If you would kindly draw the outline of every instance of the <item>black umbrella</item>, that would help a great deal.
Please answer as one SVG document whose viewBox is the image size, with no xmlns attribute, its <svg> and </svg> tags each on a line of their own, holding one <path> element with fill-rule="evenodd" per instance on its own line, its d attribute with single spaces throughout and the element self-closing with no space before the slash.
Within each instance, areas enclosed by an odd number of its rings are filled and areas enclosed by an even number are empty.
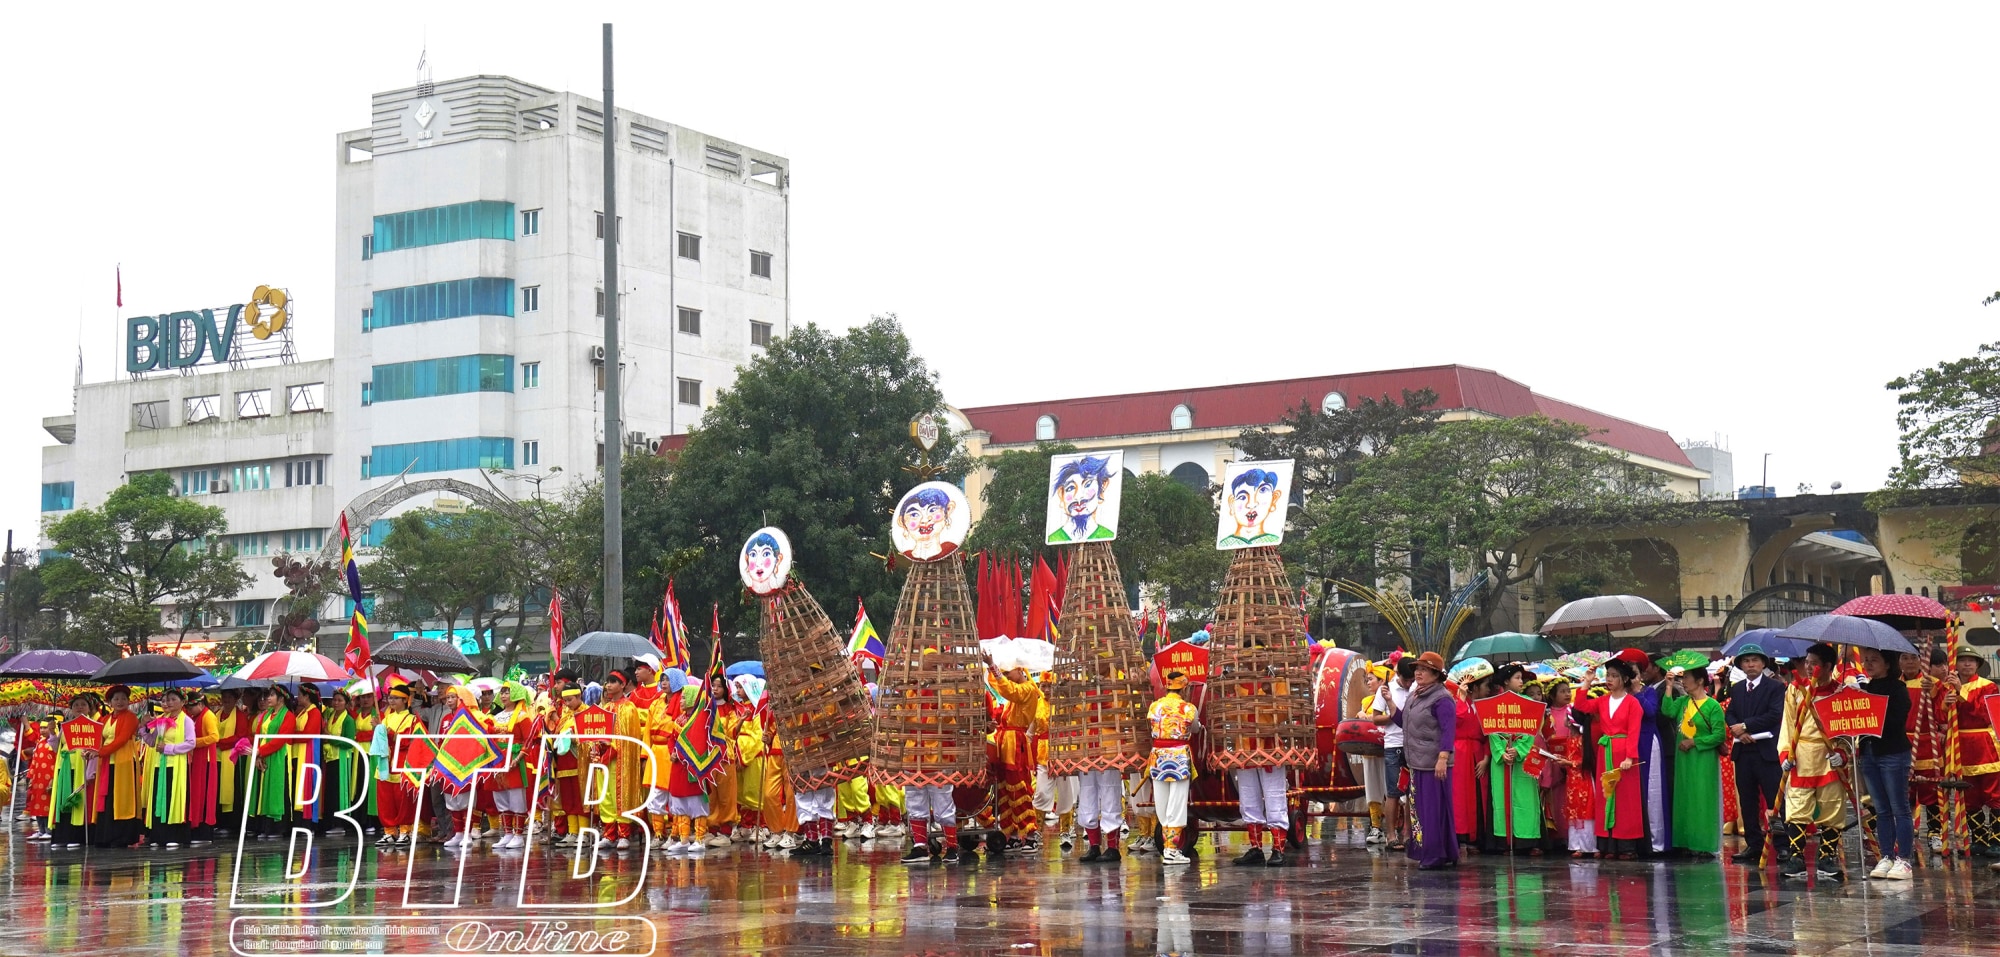
<svg viewBox="0 0 2000 957">
<path fill-rule="evenodd" d="M 84 652 L 59 649 L 43 649 L 23 652 L 0 664 L 0 678 L 87 678 L 106 664 L 100 658 Z"/>
<path fill-rule="evenodd" d="M 205 672 L 177 656 L 161 654 L 143 654 L 115 660 L 92 673 L 91 680 L 129 684 L 174 684 L 198 677 L 206 677 Z"/>
<path fill-rule="evenodd" d="M 214 687 L 216 691 L 228 690 L 263 689 L 270 688 L 272 681 L 265 679 L 244 679 L 231 674 Z"/>
<path fill-rule="evenodd" d="M 562 651 L 565 656 L 574 655 L 613 658 L 634 658 L 648 654 L 657 654 L 659 649 L 645 637 L 629 633 L 595 631 L 584 635 L 572 643 L 566 643 Z"/>
<path fill-rule="evenodd" d="M 374 662 L 398 667 L 445 673 L 464 673 L 474 671 L 474 664 L 451 643 L 439 639 L 407 637 L 390 641 L 370 656 Z"/>
</svg>

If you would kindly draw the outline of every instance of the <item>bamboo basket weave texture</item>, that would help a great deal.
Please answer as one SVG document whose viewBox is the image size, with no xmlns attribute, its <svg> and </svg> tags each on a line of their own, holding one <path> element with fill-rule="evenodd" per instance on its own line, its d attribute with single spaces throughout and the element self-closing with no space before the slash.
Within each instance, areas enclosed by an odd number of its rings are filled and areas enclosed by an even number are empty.
<svg viewBox="0 0 2000 957">
<path fill-rule="evenodd" d="M 974 612 L 966 582 L 962 554 L 956 553 L 941 561 L 913 564 L 903 589 L 889 639 L 875 724 L 869 778 L 876 783 L 906 787 L 980 785 L 988 781 L 989 765 L 985 736 L 991 729 L 982 657 L 974 628 Z"/>
<path fill-rule="evenodd" d="M 1057 678 L 1051 694 L 1049 761 L 1052 774 L 1070 775 L 1102 770 L 1133 771 L 1147 763 L 1151 742 L 1147 711 L 1150 704 L 1149 664 L 1143 655 L 1119 569 L 1109 542 L 1091 542 L 1074 547 L 1059 622 Z"/>
<path fill-rule="evenodd" d="M 1218 770 L 1309 765 L 1315 761 L 1315 728 L 1301 614 L 1283 563 L 1274 547 L 1238 550 L 1225 580 L 1211 633 L 1213 652 L 1204 718 L 1211 743 L 1211 764 Z"/>
<path fill-rule="evenodd" d="M 802 585 L 793 582 L 763 601 L 760 654 L 765 666 L 769 701 L 778 726 L 778 738 L 784 752 L 786 775 L 794 791 L 802 793 L 845 782 L 864 773 L 872 744 L 870 709 L 864 684 L 839 635 L 823 609 Z"/>
</svg>

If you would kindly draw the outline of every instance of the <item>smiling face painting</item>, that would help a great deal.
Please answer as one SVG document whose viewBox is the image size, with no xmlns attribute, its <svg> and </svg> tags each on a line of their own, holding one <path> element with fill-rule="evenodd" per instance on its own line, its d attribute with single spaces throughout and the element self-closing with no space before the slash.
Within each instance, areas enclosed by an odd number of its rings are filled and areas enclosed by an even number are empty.
<svg viewBox="0 0 2000 957">
<path fill-rule="evenodd" d="M 1224 491 L 1218 532 L 1217 549 L 1231 549 L 1275 545 L 1282 541 L 1286 505 L 1289 494 L 1293 462 L 1289 460 L 1264 462 L 1231 462 L 1225 471 Z"/>
</svg>

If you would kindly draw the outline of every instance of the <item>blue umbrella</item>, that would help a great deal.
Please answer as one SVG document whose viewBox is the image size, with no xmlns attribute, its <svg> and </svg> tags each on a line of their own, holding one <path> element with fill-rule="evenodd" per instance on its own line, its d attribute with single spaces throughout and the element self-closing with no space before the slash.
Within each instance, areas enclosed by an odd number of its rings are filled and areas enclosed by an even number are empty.
<svg viewBox="0 0 2000 957">
<path fill-rule="evenodd" d="M 1762 628 L 1747 631 L 1730 640 L 1720 651 L 1720 657 L 1733 661 L 1741 653 L 1742 646 L 1754 644 L 1763 654 L 1775 660 L 1779 658 L 1790 659 L 1802 658 L 1812 642 L 1784 636 L 1776 629 Z"/>
<path fill-rule="evenodd" d="M 1825 614 L 1805 618 L 1780 632 L 1781 637 L 1800 639 L 1910 654 L 1917 652 L 1914 645 L 1892 627 L 1877 620 L 1847 615 Z"/>
<path fill-rule="evenodd" d="M 728 665 L 725 671 L 726 677 L 733 678 L 745 675 L 751 675 L 761 678 L 766 678 L 764 667 L 761 661 L 749 660 L 751 661 L 741 661 Z"/>
</svg>

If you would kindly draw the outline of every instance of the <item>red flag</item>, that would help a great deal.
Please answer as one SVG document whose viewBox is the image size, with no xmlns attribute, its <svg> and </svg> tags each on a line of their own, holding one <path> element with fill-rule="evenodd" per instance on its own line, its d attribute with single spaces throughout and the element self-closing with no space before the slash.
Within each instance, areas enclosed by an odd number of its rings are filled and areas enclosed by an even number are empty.
<svg viewBox="0 0 2000 957">
<path fill-rule="evenodd" d="M 1044 560 L 1037 558 L 1032 576 L 1026 624 L 1020 636 L 1049 640 L 1051 625 L 1055 622 L 1057 608 L 1054 604 L 1055 592 L 1055 575 Z"/>
<path fill-rule="evenodd" d="M 551 667 L 552 672 L 561 669 L 561 653 L 564 636 L 564 623 L 562 613 L 560 591 L 554 591 L 549 610 L 551 634 L 550 639 Z"/>
<path fill-rule="evenodd" d="M 116 305 L 121 308 L 123 304 L 122 297 L 122 263 L 116 267 Z"/>
<path fill-rule="evenodd" d="M 655 611 L 651 622 L 649 635 L 654 646 L 664 654 L 666 648 L 660 624 L 660 613 Z"/>
</svg>

